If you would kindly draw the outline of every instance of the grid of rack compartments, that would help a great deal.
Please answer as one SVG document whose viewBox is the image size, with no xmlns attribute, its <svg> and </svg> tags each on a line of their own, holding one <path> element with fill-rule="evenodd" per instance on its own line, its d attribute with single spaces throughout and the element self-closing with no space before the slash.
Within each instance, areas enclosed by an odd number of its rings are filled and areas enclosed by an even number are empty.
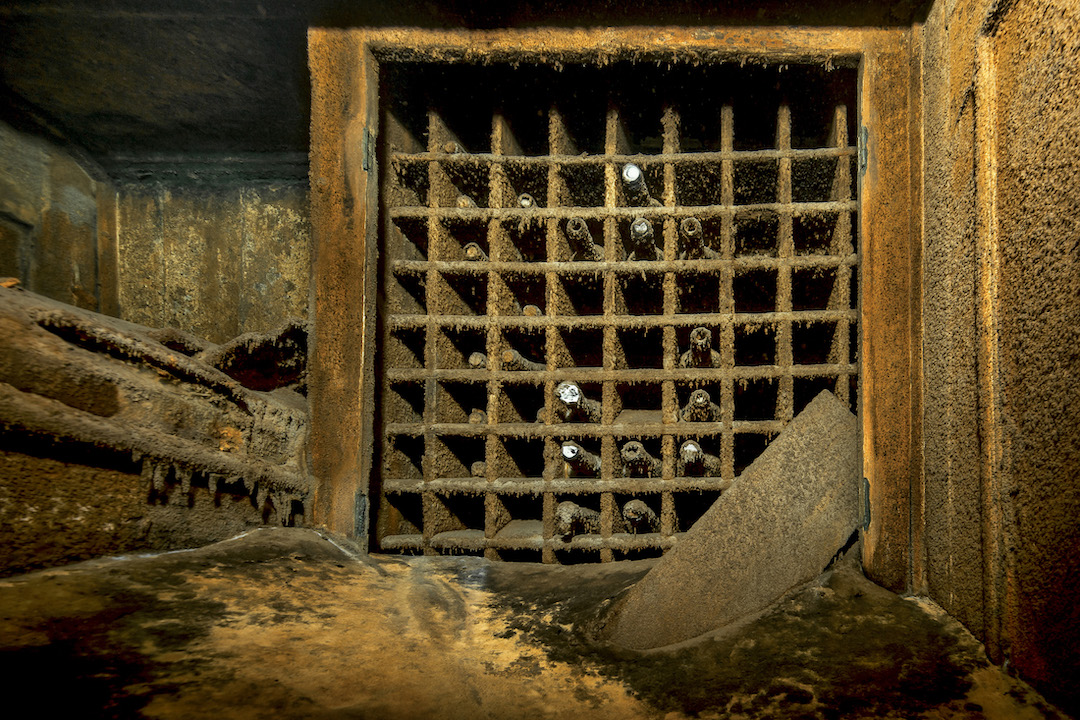
<svg viewBox="0 0 1080 720">
<path fill-rule="evenodd" d="M 385 551 L 483 554 L 493 559 L 556 562 L 608 561 L 661 554 L 679 538 L 816 394 L 827 388 L 855 408 L 857 373 L 857 267 L 854 120 L 855 71 L 846 68 L 678 68 L 663 72 L 618 65 L 560 70 L 416 64 L 382 70 L 380 152 L 381 235 L 377 430 L 372 482 L 376 495 L 373 547 Z"/>
</svg>

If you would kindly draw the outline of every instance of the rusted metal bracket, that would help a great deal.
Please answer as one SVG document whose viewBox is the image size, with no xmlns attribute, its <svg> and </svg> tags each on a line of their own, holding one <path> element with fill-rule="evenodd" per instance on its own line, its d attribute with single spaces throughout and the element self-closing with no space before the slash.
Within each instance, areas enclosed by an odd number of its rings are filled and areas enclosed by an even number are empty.
<svg viewBox="0 0 1080 720">
<path fill-rule="evenodd" d="M 371 171 L 375 165 L 376 142 L 375 137 L 368 127 L 365 127 L 362 134 L 361 143 L 361 157 L 362 169 L 365 171 Z"/>
</svg>

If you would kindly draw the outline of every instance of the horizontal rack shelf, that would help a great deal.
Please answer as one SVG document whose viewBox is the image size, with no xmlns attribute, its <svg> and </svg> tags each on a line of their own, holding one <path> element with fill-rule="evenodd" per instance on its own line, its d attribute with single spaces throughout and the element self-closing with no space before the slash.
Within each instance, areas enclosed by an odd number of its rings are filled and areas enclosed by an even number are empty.
<svg viewBox="0 0 1080 720">
<path fill-rule="evenodd" d="M 411 273 L 418 274 L 433 270 L 445 272 L 478 273 L 493 270 L 518 274 L 541 274 L 572 275 L 609 273 L 613 274 L 638 275 L 643 271 L 652 272 L 693 272 L 720 271 L 729 267 L 736 270 L 777 269 L 789 267 L 795 269 L 808 268 L 817 269 L 858 266 L 858 256 L 853 253 L 846 255 L 813 254 L 809 253 L 787 257 L 779 257 L 763 255 L 747 255 L 723 259 L 662 261 L 592 261 L 538 262 L 456 261 L 397 260 L 392 262 L 392 270 L 397 273 Z"/>
<path fill-rule="evenodd" d="M 600 206 L 576 207 L 496 208 L 479 207 L 473 208 L 410 206 L 392 207 L 389 212 L 391 218 L 442 218 L 462 220 L 514 220 L 537 219 L 567 219 L 575 217 L 587 219 L 621 218 L 627 220 L 642 217 L 653 219 L 668 217 L 696 217 L 700 220 L 768 210 L 780 214 L 805 215 L 834 212 L 854 212 L 858 210 L 858 203 L 852 200 L 842 201 L 800 202 L 782 203 L 776 202 L 739 205 L 689 205 L 650 207 L 646 206 L 630 206 L 608 207 Z"/>
<path fill-rule="evenodd" d="M 833 310 L 805 310 L 782 312 L 736 313 L 686 313 L 643 315 L 572 315 L 550 316 L 498 315 L 444 315 L 390 314 L 388 324 L 391 329 L 425 328 L 429 326 L 462 329 L 486 329 L 491 326 L 578 328 L 599 327 L 629 328 L 715 326 L 758 326 L 771 325 L 781 322 L 817 322 L 858 321 L 858 311 L 854 309 Z"/>
<path fill-rule="evenodd" d="M 852 157 L 857 155 L 857 147 L 837 147 L 746 150 L 621 154 L 617 153 L 575 154 L 517 155 L 486 153 L 449 153 L 427 152 L 409 153 L 395 152 L 390 155 L 391 164 L 402 164 L 438 162 L 452 164 L 475 165 L 508 164 L 535 165 L 595 165 L 632 163 L 642 165 L 721 162 L 725 160 L 738 161 L 771 160 L 786 158 L 801 159 Z"/>
<path fill-rule="evenodd" d="M 510 537 L 485 538 L 483 530 L 457 530 L 435 534 L 428 543 L 435 549 L 480 551 L 488 548 L 510 550 L 541 550 L 546 547 L 555 550 L 596 550 L 609 549 L 625 551 L 652 549 L 668 549 L 674 546 L 684 533 L 677 533 L 667 536 L 657 533 L 645 533 L 636 535 L 627 533 L 615 533 L 606 537 L 598 535 L 577 535 L 568 541 L 557 538 L 545 538 L 540 534 L 515 534 Z M 382 550 L 421 550 L 424 546 L 423 535 L 411 534 L 407 535 L 388 535 L 379 540 Z"/>
<path fill-rule="evenodd" d="M 385 435 L 421 435 L 426 429 L 439 436 L 487 436 L 533 438 L 552 437 L 654 437 L 692 435 L 714 435 L 729 430 L 737 434 L 778 434 L 785 424 L 776 420 L 736 420 L 729 426 L 723 422 L 697 422 L 645 423 L 637 422 L 605 424 L 572 422 L 551 424 L 535 423 L 507 423 L 489 424 L 451 423 L 386 423 Z"/>
<path fill-rule="evenodd" d="M 416 493 L 423 492 L 476 494 L 492 492 L 504 495 L 514 495 L 552 493 L 571 495 L 606 493 L 639 494 L 666 492 L 717 492 L 729 489 L 733 481 L 714 477 L 677 477 L 667 480 L 660 478 L 617 477 L 609 479 L 595 478 L 501 478 L 491 481 L 481 478 L 444 478 L 427 481 L 420 479 L 388 479 L 383 481 L 383 491 L 391 493 Z"/>
<path fill-rule="evenodd" d="M 813 378 L 818 377 L 855 376 L 858 372 L 858 364 L 779 365 L 752 365 L 712 368 L 678 369 L 641 369 L 607 370 L 595 368 L 568 367 L 542 371 L 425 369 L 391 369 L 384 372 L 389 381 L 422 381 L 432 377 L 437 380 L 482 382 L 488 380 L 542 382 L 546 380 L 558 381 L 572 379 L 580 383 L 610 381 L 633 383 L 672 381 L 702 381 L 717 382 L 729 379 L 734 381 L 745 380 L 783 378 L 788 376 Z"/>
</svg>

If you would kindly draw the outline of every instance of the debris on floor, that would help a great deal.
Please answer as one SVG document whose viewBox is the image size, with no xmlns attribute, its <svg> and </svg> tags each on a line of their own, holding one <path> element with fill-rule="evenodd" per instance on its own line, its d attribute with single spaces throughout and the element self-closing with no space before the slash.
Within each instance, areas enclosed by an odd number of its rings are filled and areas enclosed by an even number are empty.
<svg viewBox="0 0 1080 720">
<path fill-rule="evenodd" d="M 823 390 L 779 435 L 648 574 L 632 588 L 607 630 L 607 637 L 617 645 L 637 650 L 679 643 L 763 610 L 789 591 L 817 576 L 857 528 L 860 458 L 856 417 L 831 393 Z"/>
<path fill-rule="evenodd" d="M 0 580 L 0 654 L 10 687 L 34 687 L 44 678 L 57 690 L 35 696 L 36 713 L 44 717 L 269 718 L 554 718 L 601 720 L 635 718 L 1022 718 L 1061 717 L 1030 688 L 989 664 L 976 640 L 928 601 L 899 597 L 870 583 L 848 560 L 799 589 L 757 619 L 672 651 L 640 653 L 617 649 L 591 638 L 602 613 L 656 561 L 567 566 L 491 562 L 477 557 L 391 557 L 358 555 L 308 529 L 265 528 L 201 549 L 150 556 L 104 559 Z"/>
</svg>

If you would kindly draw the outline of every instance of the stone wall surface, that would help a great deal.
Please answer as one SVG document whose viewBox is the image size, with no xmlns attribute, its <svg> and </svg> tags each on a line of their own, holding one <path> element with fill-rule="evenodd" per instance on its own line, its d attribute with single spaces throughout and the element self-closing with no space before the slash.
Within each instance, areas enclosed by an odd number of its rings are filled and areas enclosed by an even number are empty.
<svg viewBox="0 0 1080 720">
<path fill-rule="evenodd" d="M 18 278 L 24 287 L 57 300 L 88 309 L 100 309 L 102 294 L 99 279 L 98 206 L 100 197 L 108 198 L 111 192 L 110 184 L 94 177 L 103 177 L 90 160 L 80 159 L 44 140 L 18 131 L 0 121 L 0 275 Z"/>
<path fill-rule="evenodd" d="M 932 596 L 977 635 L 983 633 L 983 598 L 980 464 L 978 443 L 972 441 L 978 434 L 978 400 L 976 352 L 975 224 L 976 220 L 974 122 L 974 104 L 963 99 L 970 96 L 975 77 L 974 49 L 976 2 L 968 2 L 949 13 L 943 1 L 936 3 L 925 27 L 924 82 L 925 231 L 924 240 L 924 428 L 926 587 Z"/>
<path fill-rule="evenodd" d="M 1075 480 L 1080 463 L 1080 433 L 1075 409 L 1080 401 L 1080 188 L 1076 185 L 1080 138 L 1080 9 L 1070 0 L 1018 0 L 1008 3 L 963 0 L 935 3 L 924 29 L 925 246 L 924 253 L 925 460 L 925 576 L 914 580 L 985 642 L 992 657 L 1012 667 L 1070 713 L 1080 712 L 1080 696 L 1071 680 L 1080 674 L 1080 615 L 1073 597 L 1079 584 L 1080 492 Z"/>
<path fill-rule="evenodd" d="M 1001 439 L 1004 473 L 997 487 L 1002 506 L 994 508 L 1007 531 L 998 539 L 1006 556 L 1002 594 L 1006 609 L 1002 633 L 1008 640 L 1014 665 L 1026 677 L 1058 687 L 1049 697 L 1080 713 L 1080 694 L 1074 684 L 1060 681 L 1080 676 L 1080 613 L 1074 595 L 1080 584 L 1080 485 L 1076 484 L 1080 463 L 1080 229 L 1080 61 L 1080 6 L 1067 0 L 1026 0 L 1016 3 L 1003 18 L 992 47 L 997 89 L 996 106 L 990 120 L 997 138 L 997 195 L 994 208 L 1000 264 L 996 331 L 1001 375 Z"/>
<path fill-rule="evenodd" d="M 0 487 L 0 531 L 5 539 L 0 554 L 0 577 L 115 554 L 172 550 L 197 547 L 228 538 L 263 523 L 262 511 L 256 508 L 250 496 L 230 493 L 214 494 L 205 487 L 194 487 L 188 496 L 175 491 L 169 499 L 152 499 L 137 464 L 126 460 L 110 462 L 68 450 L 56 454 L 56 448 L 46 447 L 29 452 L 24 439 L 17 448 L 0 447 L 0 472 L 6 480 Z"/>
<path fill-rule="evenodd" d="M 145 325 L 175 327 L 212 342 L 222 342 L 243 333 L 267 331 L 291 317 L 307 317 L 310 264 L 310 237 L 306 185 L 293 183 L 227 186 L 223 187 L 187 187 L 152 183 L 122 185 L 118 197 L 119 272 L 119 317 Z"/>
<path fill-rule="evenodd" d="M 20 289 L 0 289 L 0 510 L 0 575 L 121 551 L 189 547 L 220 540 L 254 524 L 301 524 L 312 486 L 306 471 L 307 406 L 302 394 L 304 335 L 302 326 L 290 326 L 279 336 L 246 335 L 225 346 L 210 345 L 175 330 L 157 331 L 62 304 Z"/>
</svg>

